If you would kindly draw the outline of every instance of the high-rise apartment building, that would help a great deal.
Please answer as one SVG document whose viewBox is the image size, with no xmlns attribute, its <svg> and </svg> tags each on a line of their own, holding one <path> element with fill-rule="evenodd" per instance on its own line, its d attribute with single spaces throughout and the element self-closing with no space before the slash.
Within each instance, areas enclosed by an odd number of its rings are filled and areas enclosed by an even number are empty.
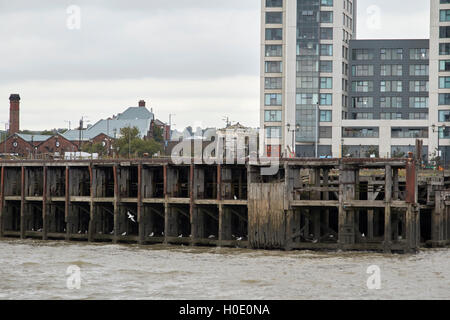
<svg viewBox="0 0 450 320">
<path fill-rule="evenodd" d="M 292 156 L 294 149 L 297 157 L 351 156 L 356 157 L 378 156 L 383 157 L 401 157 L 414 150 L 416 139 L 423 139 L 423 154 L 425 159 L 430 159 L 441 153 L 441 159 L 450 162 L 450 0 L 430 0 L 431 10 L 430 39 L 362 40 L 356 40 L 356 0 L 262 0 L 261 97 L 261 126 L 264 130 L 264 147 L 270 155 L 278 151 L 285 156 Z"/>
<path fill-rule="evenodd" d="M 431 9 L 430 50 L 430 112 L 429 125 L 431 138 L 429 148 L 431 154 L 438 150 L 440 151 L 441 158 L 446 162 L 450 162 L 450 0 L 431 0 Z"/>
<path fill-rule="evenodd" d="M 261 97 L 261 128 L 264 128 L 265 148 L 270 155 L 280 152 L 287 156 L 294 153 L 300 157 L 330 156 L 340 154 L 341 120 L 347 116 L 349 103 L 348 89 L 349 73 L 349 44 L 356 31 L 356 0 L 262 0 Z"/>
</svg>

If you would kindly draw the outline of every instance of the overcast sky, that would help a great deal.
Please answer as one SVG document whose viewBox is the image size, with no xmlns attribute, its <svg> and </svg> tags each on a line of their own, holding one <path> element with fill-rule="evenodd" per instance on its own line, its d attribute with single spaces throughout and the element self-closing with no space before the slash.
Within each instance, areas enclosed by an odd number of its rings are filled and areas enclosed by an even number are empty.
<svg viewBox="0 0 450 320">
<path fill-rule="evenodd" d="M 73 128 L 82 116 L 86 116 L 92 123 L 121 112 L 127 107 L 136 105 L 143 98 L 161 121 L 168 121 L 169 113 L 175 114 L 174 121 L 178 130 L 188 126 L 223 126 L 222 117 L 229 116 L 231 120 L 255 127 L 259 125 L 259 59 L 260 37 L 260 0 L 44 0 L 0 0 L 0 102 L 0 121 L 7 122 L 9 118 L 9 93 L 19 93 L 21 97 L 21 128 L 34 130 L 67 127 L 70 120 Z M 429 38 L 429 0 L 358 0 L 358 38 Z M 81 29 L 69 30 L 67 22 L 74 22 L 67 10 L 70 5 L 77 5 L 81 10 Z"/>
</svg>

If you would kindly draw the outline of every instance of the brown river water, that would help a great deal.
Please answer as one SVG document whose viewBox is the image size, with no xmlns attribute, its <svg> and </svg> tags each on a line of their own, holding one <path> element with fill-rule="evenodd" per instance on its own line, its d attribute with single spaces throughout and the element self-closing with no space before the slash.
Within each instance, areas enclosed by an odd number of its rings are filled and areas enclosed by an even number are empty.
<svg viewBox="0 0 450 320">
<path fill-rule="evenodd" d="M 450 299 L 450 249 L 422 250 L 418 255 L 387 255 L 375 253 L 356 252 L 258 251 L 237 249 L 165 246 L 150 246 L 49 242 L 26 240 L 0 240 L 0 299 L 191 299 L 200 300 L 217 299 L 222 300 L 235 299 L 239 300 L 272 299 L 276 300 L 293 299 Z M 367 273 L 367 268 L 373 265 L 380 266 L 381 290 L 368 290 L 367 280 L 371 275 Z M 79 289 L 67 289 L 67 279 L 71 276 L 66 273 L 69 266 L 79 267 L 81 277 Z"/>
</svg>

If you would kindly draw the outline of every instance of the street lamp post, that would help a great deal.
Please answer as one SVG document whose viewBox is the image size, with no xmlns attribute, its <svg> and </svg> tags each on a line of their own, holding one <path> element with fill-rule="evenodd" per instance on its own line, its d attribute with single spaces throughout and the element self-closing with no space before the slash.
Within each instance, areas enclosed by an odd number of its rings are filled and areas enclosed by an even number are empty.
<svg viewBox="0 0 450 320">
<path fill-rule="evenodd" d="M 291 125 L 289 124 L 287 124 L 287 128 L 288 132 L 292 132 L 292 154 L 293 152 L 295 158 L 296 154 L 296 150 L 295 137 L 295 133 L 300 131 L 300 125 L 297 124 L 295 127 L 295 129 L 290 129 Z"/>
</svg>

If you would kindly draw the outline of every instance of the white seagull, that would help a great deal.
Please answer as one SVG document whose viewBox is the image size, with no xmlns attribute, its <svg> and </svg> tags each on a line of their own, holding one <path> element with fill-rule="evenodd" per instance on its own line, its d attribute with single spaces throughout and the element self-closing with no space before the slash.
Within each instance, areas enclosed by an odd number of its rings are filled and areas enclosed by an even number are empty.
<svg viewBox="0 0 450 320">
<path fill-rule="evenodd" d="M 183 236 L 181 233 L 178 237 L 178 238 L 182 238 Z"/>
<path fill-rule="evenodd" d="M 213 235 L 211 235 L 207 238 L 210 239 L 214 239 L 216 237 Z"/>
<path fill-rule="evenodd" d="M 235 194 L 234 196 L 234 200 L 238 200 L 237 196 Z"/>
<path fill-rule="evenodd" d="M 154 237 L 154 232 L 153 232 L 148 236 L 153 237 Z"/>
<path fill-rule="evenodd" d="M 129 219 L 133 222 L 136 223 L 136 222 L 133 215 L 129 212 L 127 212 L 128 218 Z"/>
<path fill-rule="evenodd" d="M 243 239 L 243 237 L 239 237 L 238 239 L 237 237 L 237 241 L 242 241 Z"/>
<path fill-rule="evenodd" d="M 125 232 L 121 234 L 123 235 L 121 236 L 126 236 L 127 234 L 127 232 Z"/>
</svg>

